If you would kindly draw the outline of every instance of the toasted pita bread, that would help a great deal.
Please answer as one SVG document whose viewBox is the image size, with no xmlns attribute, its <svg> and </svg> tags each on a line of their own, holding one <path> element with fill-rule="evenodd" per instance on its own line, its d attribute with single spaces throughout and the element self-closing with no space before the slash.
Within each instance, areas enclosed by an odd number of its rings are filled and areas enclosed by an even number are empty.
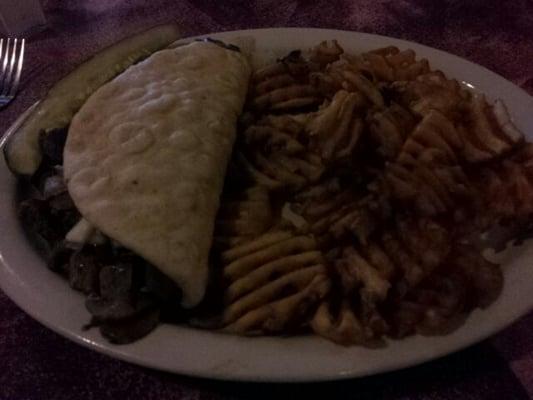
<svg viewBox="0 0 533 400">
<path fill-rule="evenodd" d="M 205 291 L 208 273 L 208 256 L 212 241 L 214 222 L 227 165 L 235 138 L 236 122 L 244 103 L 250 71 L 247 60 L 242 54 L 211 43 L 195 42 L 188 45 L 157 52 L 143 62 L 133 66 L 94 93 L 75 116 L 70 126 L 64 153 L 64 173 L 70 194 L 83 217 L 102 232 L 147 260 L 176 282 L 183 291 L 182 306 L 191 307 L 201 302 Z"/>
</svg>

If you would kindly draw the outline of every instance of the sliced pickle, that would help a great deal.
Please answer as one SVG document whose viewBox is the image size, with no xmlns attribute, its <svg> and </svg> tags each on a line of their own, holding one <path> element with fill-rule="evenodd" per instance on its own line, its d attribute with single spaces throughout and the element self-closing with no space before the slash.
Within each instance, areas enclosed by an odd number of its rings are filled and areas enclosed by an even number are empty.
<svg viewBox="0 0 533 400">
<path fill-rule="evenodd" d="M 4 155 L 10 170 L 14 173 L 22 175 L 32 175 L 38 168 L 41 162 L 42 156 L 39 146 L 39 136 L 41 131 L 47 132 L 67 126 L 76 112 L 80 109 L 89 96 L 105 83 L 109 81 L 133 64 L 147 57 L 156 51 L 166 47 L 181 36 L 175 24 L 168 24 L 155 27 L 131 37 L 126 38 L 102 50 L 55 84 L 8 140 L 4 149 Z"/>
</svg>

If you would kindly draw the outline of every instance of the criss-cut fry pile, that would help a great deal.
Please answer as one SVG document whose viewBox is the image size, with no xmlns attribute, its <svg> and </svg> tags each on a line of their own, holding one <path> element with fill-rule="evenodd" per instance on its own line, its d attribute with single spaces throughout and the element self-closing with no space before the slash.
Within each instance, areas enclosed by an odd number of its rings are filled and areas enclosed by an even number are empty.
<svg viewBox="0 0 533 400">
<path fill-rule="evenodd" d="M 227 184 L 216 226 L 219 266 L 224 279 L 221 329 L 238 334 L 279 334 L 309 330 L 338 343 L 370 345 L 381 343 L 384 337 L 402 337 L 413 333 L 444 334 L 456 328 L 474 307 L 488 307 L 499 295 L 503 282 L 501 267 L 482 258 L 479 235 L 502 224 L 517 223 L 522 227 L 533 221 L 533 144 L 525 144 L 502 101 L 491 102 L 430 67 L 426 59 L 417 59 L 414 51 L 389 47 L 359 54 L 346 54 L 336 41 L 321 43 L 306 54 L 299 50 L 254 73 L 228 179 L 234 174 L 236 184 Z"/>
</svg>

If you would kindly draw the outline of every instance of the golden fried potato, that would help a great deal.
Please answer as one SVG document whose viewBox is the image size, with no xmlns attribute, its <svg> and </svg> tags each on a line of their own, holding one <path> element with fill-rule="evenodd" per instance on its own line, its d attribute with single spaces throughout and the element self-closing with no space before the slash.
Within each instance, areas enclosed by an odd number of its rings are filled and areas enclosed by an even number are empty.
<svg viewBox="0 0 533 400">
<path fill-rule="evenodd" d="M 272 190 L 278 189 L 284 187 L 284 182 L 271 177 L 261 171 L 257 168 L 241 153 L 237 153 L 236 158 L 237 163 L 256 184 L 260 185 Z"/>
<path fill-rule="evenodd" d="M 466 161 L 472 163 L 490 160 L 507 153 L 519 143 L 523 140 L 523 135 L 512 123 L 506 110 L 501 101 L 497 102 L 494 107 L 490 106 L 483 95 L 474 95 L 468 105 L 465 113 L 466 119 L 461 124 L 459 128 L 465 144 L 463 152 L 463 156 Z"/>
<path fill-rule="evenodd" d="M 499 99 L 495 101 L 492 111 L 498 126 L 501 130 L 501 132 L 507 141 L 514 144 L 524 141 L 524 135 L 516 126 L 512 121 L 509 113 L 505 105 L 502 100 Z"/>
<path fill-rule="evenodd" d="M 428 112 L 408 137 L 398 156 L 397 161 L 404 164 L 406 158 L 409 156 L 416 160 L 420 159 L 422 154 L 425 149 L 437 149 L 441 155 L 440 159 L 452 165 L 457 164 L 460 157 L 457 153 L 461 150 L 463 143 L 462 139 L 459 134 L 455 129 L 453 123 L 437 110 L 433 110 Z"/>
<path fill-rule="evenodd" d="M 358 141 L 363 129 L 363 123 L 361 117 L 358 117 L 357 109 L 362 106 L 364 99 L 356 93 L 349 93 L 343 90 L 339 90 L 335 95 L 329 104 L 324 105 L 309 121 L 306 128 L 308 134 L 311 141 L 311 148 L 315 150 L 323 159 L 328 160 L 336 159 L 348 156 L 352 153 Z"/>
<path fill-rule="evenodd" d="M 368 260 L 368 263 L 378 270 L 381 275 L 385 280 L 390 282 L 394 276 L 396 267 L 393 262 L 389 257 L 382 247 L 378 245 L 374 242 L 371 242 L 363 246 L 360 250 L 362 253 L 364 258 Z"/>
<path fill-rule="evenodd" d="M 417 257 L 424 269 L 426 274 L 430 273 L 436 268 L 442 264 L 450 252 L 451 248 L 451 239 L 447 230 L 432 220 L 427 218 L 420 218 L 416 219 L 408 218 L 397 218 L 396 223 L 396 227 L 398 235 L 409 250 L 413 254 Z"/>
<path fill-rule="evenodd" d="M 393 100 L 407 108 L 416 115 L 423 116 L 434 110 L 438 111 L 455 122 L 461 115 L 463 104 L 470 97 L 470 93 L 466 89 L 462 88 L 456 80 L 450 80 L 440 71 L 433 71 L 418 76 L 413 80 L 392 82 L 388 88 Z"/>
<path fill-rule="evenodd" d="M 423 278 L 425 274 L 422 266 L 404 245 L 396 236 L 393 232 L 384 232 L 381 237 L 381 243 L 385 252 L 388 256 L 402 273 L 402 282 L 405 286 L 400 289 L 403 291 L 410 287 L 416 286 Z"/>
<path fill-rule="evenodd" d="M 379 109 L 383 109 L 385 105 L 384 100 L 380 92 L 372 81 L 371 81 L 362 74 L 357 74 L 349 70 L 346 70 L 341 73 L 344 79 L 343 87 L 350 92 L 354 91 L 358 91 L 363 94 L 371 103 Z"/>
<path fill-rule="evenodd" d="M 355 315 L 347 301 L 343 301 L 337 314 L 336 315 L 331 312 L 330 306 L 327 302 L 323 302 L 318 308 L 311 322 L 311 327 L 315 333 L 332 341 L 338 344 L 349 346 L 347 345 L 365 344 L 368 340 L 369 333 Z"/>
<path fill-rule="evenodd" d="M 475 171 L 471 178 L 480 195 L 483 212 L 489 220 L 498 222 L 527 221 L 533 216 L 533 169 L 531 163 L 531 158 L 533 154 L 533 145 L 526 145 L 512 156 L 495 165 L 488 165 Z"/>
<path fill-rule="evenodd" d="M 286 255 L 295 254 L 295 252 L 309 251 L 316 248 L 316 242 L 312 237 L 306 236 L 299 236 L 297 237 L 290 237 L 286 240 L 279 241 L 257 251 L 243 256 L 229 263 L 224 269 L 224 275 L 229 279 L 234 280 L 249 273 L 256 268 L 258 264 L 264 264 Z M 260 243 L 265 237 L 259 237 L 250 243 L 250 246 L 257 241 Z M 269 239 L 271 234 L 265 234 Z M 225 259 L 226 252 L 222 255 Z"/>
<path fill-rule="evenodd" d="M 407 138 L 412 131 L 416 123 L 414 116 L 405 108 L 396 103 L 393 103 L 383 111 L 377 111 L 370 114 L 368 118 L 369 124 L 369 129 L 372 139 L 378 146 L 377 152 L 385 158 L 389 160 L 395 159 L 399 153 Z"/>
<path fill-rule="evenodd" d="M 243 135 L 247 145 L 252 145 L 262 149 L 268 154 L 272 153 L 295 154 L 305 151 L 305 146 L 289 134 L 283 131 L 267 125 L 252 125 L 246 129 Z"/>
<path fill-rule="evenodd" d="M 337 267 L 340 272 L 342 282 L 345 284 L 345 289 L 353 290 L 356 286 L 360 286 L 360 292 L 361 296 L 372 302 L 377 302 L 385 300 L 391 285 L 381 274 L 379 270 L 372 265 L 360 255 L 355 248 L 348 247 L 344 249 L 342 258 L 337 263 Z"/>
<path fill-rule="evenodd" d="M 311 84 L 292 84 L 290 85 L 274 89 L 266 93 L 257 96 L 252 103 L 253 108 L 259 111 L 269 110 L 282 111 L 305 108 L 311 106 L 321 104 L 321 99 L 316 89 Z"/>
<path fill-rule="evenodd" d="M 501 100 L 491 104 L 481 95 L 473 94 L 455 80 L 447 78 L 441 71 L 432 71 L 427 60 L 417 59 L 414 51 L 389 47 L 358 54 L 346 54 L 336 41 L 321 43 L 304 56 L 298 51 L 254 73 L 245 112 L 241 119 L 232 165 L 233 176 L 244 177 L 242 185 L 233 184 L 223 197 L 215 228 L 216 260 L 221 262 L 223 313 L 219 316 L 225 331 L 244 335 L 289 333 L 306 329 L 342 345 L 373 345 L 387 336 L 400 337 L 415 333 L 427 335 L 445 334 L 456 328 L 473 308 L 491 305 L 502 289 L 502 268 L 483 259 L 479 234 L 503 223 L 526 226 L 533 221 L 533 144 L 518 145 L 525 140 Z"/>
<path fill-rule="evenodd" d="M 419 76 L 428 73 L 430 70 L 428 60 L 422 59 L 417 61 L 415 52 L 409 49 L 400 52 L 398 48 L 391 46 L 386 48 L 363 53 L 361 57 L 364 61 L 365 66 L 373 75 L 376 79 L 389 82 L 396 81 L 408 81 L 413 80 Z"/>
<path fill-rule="evenodd" d="M 461 275 L 454 273 L 438 273 L 410 292 L 401 300 L 395 304 L 390 318 L 392 335 L 400 338 L 415 332 L 424 335 L 443 335 L 449 333 L 458 327 L 463 322 L 465 313 L 468 309 L 467 299 L 468 295 L 468 290 L 465 279 Z"/>
<path fill-rule="evenodd" d="M 242 135 L 244 142 L 242 153 L 237 155 L 239 161 L 243 168 L 255 183 L 262 185 L 272 190 L 278 189 L 295 190 L 319 180 L 324 170 L 320 157 L 309 152 L 307 144 L 308 140 L 307 135 L 304 131 L 307 117 L 298 118 L 285 115 L 279 116 L 270 115 L 260 119 L 245 129 Z"/>
<path fill-rule="evenodd" d="M 373 194 L 362 196 L 348 189 L 343 190 L 337 184 L 335 180 L 316 186 L 312 186 L 295 197 L 294 211 L 306 221 L 310 231 L 319 240 L 321 247 L 327 247 L 330 243 L 347 238 L 353 237 L 362 243 L 366 243 L 369 236 L 373 233 L 388 211 L 387 205 L 381 204 Z"/>
<path fill-rule="evenodd" d="M 313 48 L 309 57 L 310 61 L 318 64 L 320 67 L 322 69 L 329 64 L 338 60 L 340 56 L 345 52 L 335 39 L 330 42 L 326 41 L 322 42 L 318 45 Z"/>
<path fill-rule="evenodd" d="M 258 308 L 249 311 L 239 318 L 225 327 L 223 330 L 231 333 L 252 335 L 253 334 L 266 334 L 286 332 L 292 328 L 297 329 L 307 321 L 306 315 L 309 309 L 313 309 L 317 303 L 326 294 L 329 289 L 329 282 L 324 275 L 318 275 L 302 290 L 291 295 L 261 306 Z"/>
<path fill-rule="evenodd" d="M 292 271 L 314 265 L 318 265 L 324 263 L 321 251 L 312 250 L 306 252 L 281 258 L 268 262 L 257 269 L 252 271 L 248 274 L 232 283 L 226 291 L 225 295 L 226 301 L 231 302 L 242 295 L 270 282 L 276 276 L 280 276 L 288 273 Z"/>
<path fill-rule="evenodd" d="M 238 259 L 239 258 L 265 248 L 271 245 L 285 240 L 291 238 L 292 234 L 288 231 L 273 231 L 264 234 L 261 236 L 245 243 L 242 243 L 231 248 L 223 252 L 221 256 L 224 263 L 229 263 Z"/>
<path fill-rule="evenodd" d="M 497 265 L 486 260 L 478 250 L 468 246 L 456 245 L 452 263 L 460 274 L 464 277 L 469 287 L 472 291 L 470 300 L 474 302 L 473 306 L 478 306 L 484 308 L 489 306 L 500 294 L 503 287 L 503 276 L 501 268 Z"/>
<path fill-rule="evenodd" d="M 387 165 L 381 183 L 388 187 L 392 198 L 400 204 L 411 209 L 424 216 L 433 216 L 449 212 L 457 205 L 470 200 L 474 192 L 471 184 L 459 165 L 450 165 L 439 162 L 426 162 L 426 157 L 422 157 L 421 161 L 417 161 L 411 156 L 404 153 L 402 157 L 403 163 L 395 162 Z"/>
<path fill-rule="evenodd" d="M 260 286 L 251 292 L 235 299 L 230 297 L 227 298 L 229 304 L 224 312 L 224 323 L 228 324 L 233 322 L 248 312 L 264 305 L 280 299 L 286 297 L 286 292 L 290 291 L 295 293 L 304 289 L 317 275 L 325 273 L 323 265 L 316 265 L 290 272 L 280 277 Z"/>
<path fill-rule="evenodd" d="M 291 53 L 287 56 L 273 64 L 263 68 L 255 72 L 252 77 L 252 84 L 250 90 L 250 99 L 249 104 L 251 109 L 260 113 L 269 111 L 288 112 L 308 107 L 318 106 L 323 100 L 318 90 L 310 82 L 309 76 L 313 70 L 317 69 L 314 62 L 308 61 L 301 56 L 301 52 L 297 51 Z"/>
<path fill-rule="evenodd" d="M 240 196 L 223 197 L 219 209 L 215 223 L 215 236 L 236 237 L 257 236 L 270 228 L 273 223 L 273 215 L 268 191 L 263 186 L 255 186 L 245 190 Z"/>
<path fill-rule="evenodd" d="M 288 232 L 272 232 L 223 253 L 222 258 L 224 263 L 223 274 L 228 283 L 224 293 L 224 302 L 225 306 L 222 318 L 225 330 L 245 334 L 278 332 L 290 324 L 305 323 L 306 310 L 314 308 L 330 288 L 322 253 L 316 249 L 316 241 L 308 236 L 295 236 Z"/>
</svg>

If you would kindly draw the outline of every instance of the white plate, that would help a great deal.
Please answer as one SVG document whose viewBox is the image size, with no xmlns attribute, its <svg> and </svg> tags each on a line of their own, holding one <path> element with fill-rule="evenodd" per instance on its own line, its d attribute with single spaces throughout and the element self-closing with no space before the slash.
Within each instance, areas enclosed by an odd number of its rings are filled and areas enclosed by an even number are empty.
<svg viewBox="0 0 533 400">
<path fill-rule="evenodd" d="M 12 300 L 33 317 L 51 329 L 80 344 L 105 354 L 137 364 L 183 374 L 223 379 L 269 381 L 311 381 L 363 376 L 397 369 L 421 363 L 463 348 L 479 341 L 504 328 L 533 308 L 533 269 L 529 266 L 533 257 L 533 245 L 526 245 L 507 252 L 504 266 L 505 284 L 500 298 L 486 311 L 475 310 L 464 326 L 447 336 L 430 338 L 415 336 L 399 341 L 391 341 L 388 347 L 375 350 L 358 347 L 345 348 L 316 337 L 270 338 L 246 338 L 196 330 L 180 326 L 162 325 L 145 338 L 133 344 L 120 346 L 111 345 L 99 335 L 97 330 L 82 331 L 81 327 L 90 319 L 83 303 L 83 296 L 72 290 L 60 277 L 46 269 L 43 260 L 35 252 L 24 236 L 15 214 L 15 179 L 9 172 L 1 156 L 0 166 L 0 286 Z M 380 36 L 344 31 L 293 28 L 295 29 L 266 29 L 220 33 L 207 36 L 224 39 L 245 35 L 255 37 L 259 51 L 285 52 L 293 49 L 310 47 L 325 39 L 336 39 L 348 51 L 362 51 L 394 44 L 402 49 L 410 48 L 430 60 L 431 65 L 487 94 L 492 98 L 503 98 L 520 129 L 533 135 L 533 99 L 526 93 L 503 78 L 481 67 L 447 53 L 409 42 Z"/>
</svg>

